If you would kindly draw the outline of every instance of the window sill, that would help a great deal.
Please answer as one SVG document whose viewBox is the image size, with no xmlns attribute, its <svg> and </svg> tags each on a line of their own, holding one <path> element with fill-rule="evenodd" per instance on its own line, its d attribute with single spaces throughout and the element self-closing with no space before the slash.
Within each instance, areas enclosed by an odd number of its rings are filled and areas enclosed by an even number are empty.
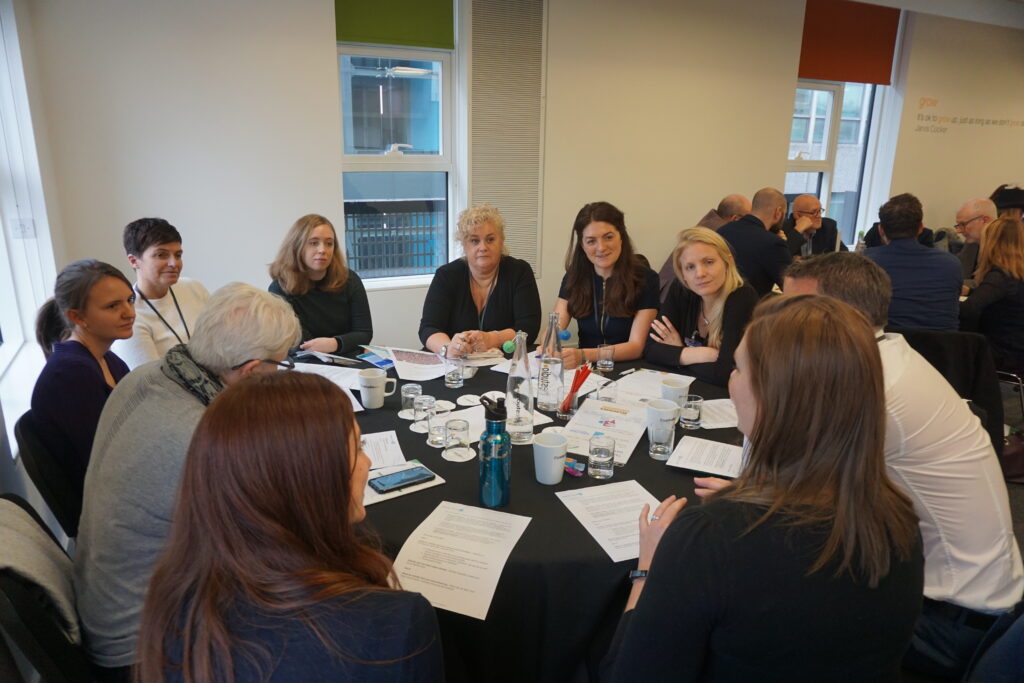
<svg viewBox="0 0 1024 683">
<path fill-rule="evenodd" d="M 45 363 L 45 359 L 38 345 L 25 341 L 0 379 L 0 403 L 13 458 L 17 456 L 17 445 L 14 434 L 15 422 L 30 408 L 31 396 L 35 382 Z"/>
<path fill-rule="evenodd" d="M 403 277 L 379 278 L 363 281 L 364 286 L 367 291 L 383 291 L 421 288 L 429 286 L 434 276 L 430 275 L 409 276 Z"/>
</svg>

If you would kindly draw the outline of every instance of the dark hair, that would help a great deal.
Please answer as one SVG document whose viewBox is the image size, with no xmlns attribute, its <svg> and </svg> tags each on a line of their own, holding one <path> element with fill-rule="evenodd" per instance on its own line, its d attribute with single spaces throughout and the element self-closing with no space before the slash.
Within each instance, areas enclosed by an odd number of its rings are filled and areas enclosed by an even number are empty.
<svg viewBox="0 0 1024 683">
<path fill-rule="evenodd" d="M 177 242 L 181 244 L 182 238 L 177 229 L 163 218 L 141 218 L 127 224 L 123 232 L 123 243 L 126 254 L 141 257 L 148 248 L 155 245 Z"/>
<path fill-rule="evenodd" d="M 233 655 L 269 660 L 271 654 L 246 647 L 228 628 L 229 616 L 241 606 L 252 605 L 262 613 L 303 621 L 329 650 L 340 651 L 340 646 L 308 617 L 311 606 L 346 594 L 357 600 L 365 590 L 390 590 L 389 582 L 398 585 L 390 560 L 356 535 L 350 515 L 356 426 L 351 402 L 337 386 L 322 377 L 294 371 L 254 375 L 222 391 L 211 403 L 196 427 L 184 466 L 168 542 L 153 571 L 142 616 L 138 649 L 137 681 L 164 680 L 168 643 L 181 639 L 183 681 L 233 680 Z"/>
<path fill-rule="evenodd" d="M 644 285 L 644 275 L 635 256 L 634 249 L 627 231 L 623 212 L 610 203 L 601 201 L 587 204 L 577 213 L 565 261 L 567 275 L 565 288 L 568 293 L 568 312 L 572 317 L 583 318 L 591 314 L 593 305 L 593 281 L 594 267 L 584 252 L 582 234 L 586 227 L 594 222 L 606 222 L 618 230 L 621 240 L 621 251 L 608 280 L 604 294 L 604 306 L 607 314 L 615 317 L 629 317 L 636 313 L 636 305 Z"/>
<path fill-rule="evenodd" d="M 816 281 L 818 293 L 838 299 L 852 306 L 865 315 L 874 327 L 882 327 L 886 325 L 892 290 L 891 281 L 887 273 L 873 261 L 859 254 L 847 252 L 832 252 L 793 262 L 785 272 L 785 277 L 796 279 L 812 279 Z"/>
<path fill-rule="evenodd" d="M 906 561 L 917 543 L 917 520 L 910 500 L 888 478 L 884 457 L 885 399 L 881 360 L 874 334 L 865 317 L 851 306 L 831 297 L 811 295 L 785 295 L 761 301 L 744 335 L 750 383 L 758 408 L 750 438 L 751 448 L 748 464 L 734 483 L 717 494 L 723 497 L 768 506 L 753 528 L 779 513 L 791 524 L 825 525 L 829 532 L 809 574 L 835 562 L 835 576 L 847 571 L 873 588 L 890 570 L 893 555 Z M 837 392 L 857 393 L 859 400 L 856 411 L 836 400 Z M 804 427 L 793 430 L 791 416 L 800 414 Z"/>
<path fill-rule="evenodd" d="M 1008 184 L 1003 184 L 997 188 L 989 197 L 996 205 L 998 211 L 1002 212 L 1003 210 L 1017 208 L 1024 209 L 1024 190 L 1018 186 L 1012 186 Z"/>
<path fill-rule="evenodd" d="M 285 237 L 274 261 L 269 267 L 270 277 L 277 282 L 287 295 L 300 296 L 315 288 L 329 292 L 334 292 L 341 289 L 347 281 L 349 272 L 334 226 L 326 217 L 316 214 L 308 214 L 299 218 L 291 227 Z M 302 256 L 309 233 L 321 225 L 325 225 L 330 228 L 334 242 L 333 254 L 325 275 L 319 282 L 311 280 Z"/>
<path fill-rule="evenodd" d="M 889 240 L 916 237 L 923 221 L 923 210 L 921 202 L 913 194 L 903 193 L 893 197 L 880 207 L 878 215 L 881 229 Z"/>
<path fill-rule="evenodd" d="M 92 259 L 81 259 L 73 262 L 64 267 L 57 276 L 54 287 L 54 296 L 47 300 L 37 313 L 35 332 L 37 341 L 48 359 L 54 344 L 68 338 L 74 326 L 67 316 L 68 310 L 85 311 L 92 287 L 105 277 L 113 277 L 123 282 L 131 289 L 131 284 L 124 274 L 117 268 L 107 263 Z"/>
</svg>

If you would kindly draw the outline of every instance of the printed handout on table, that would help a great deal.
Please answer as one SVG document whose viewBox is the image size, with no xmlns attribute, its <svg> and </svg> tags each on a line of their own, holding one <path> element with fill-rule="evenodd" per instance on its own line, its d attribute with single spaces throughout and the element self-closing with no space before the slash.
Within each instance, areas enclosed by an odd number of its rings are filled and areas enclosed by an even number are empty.
<svg viewBox="0 0 1024 683">
<path fill-rule="evenodd" d="M 493 510 L 443 501 L 409 536 L 395 560 L 394 567 L 403 589 L 421 593 L 435 607 L 483 620 L 486 616 L 502 571 L 512 550 L 532 518 Z"/>
<path fill-rule="evenodd" d="M 617 381 L 619 399 L 625 401 L 641 401 L 651 399 L 661 398 L 661 386 L 664 379 L 672 378 L 688 387 L 695 378 L 691 376 L 645 369 L 641 369 L 621 377 Z"/>
<path fill-rule="evenodd" d="M 339 386 L 346 394 L 352 402 L 354 412 L 359 412 L 364 409 L 360 403 L 350 389 L 358 388 L 359 381 L 358 377 L 359 369 L 337 367 L 332 365 L 321 365 L 301 362 L 295 364 L 295 370 L 324 377 Z"/>
<path fill-rule="evenodd" d="M 637 558 L 639 554 L 639 538 L 638 519 L 644 504 L 649 504 L 652 514 L 660 502 L 635 480 L 630 480 L 583 488 L 559 491 L 555 494 L 598 543 L 614 562 L 618 562 Z"/>
<path fill-rule="evenodd" d="M 433 353 L 399 348 L 389 348 L 388 350 L 395 364 L 395 368 L 399 378 L 405 381 L 426 381 L 442 377 L 445 373 L 445 366 L 443 360 L 437 355 Z"/>
<path fill-rule="evenodd" d="M 362 448 L 371 461 L 371 470 L 404 464 L 406 460 L 398 440 L 396 430 L 391 430 L 382 432 L 362 434 Z"/>
<path fill-rule="evenodd" d="M 585 456 L 589 454 L 589 439 L 596 434 L 605 434 L 614 438 L 616 446 L 614 459 L 616 465 L 625 465 L 646 429 L 646 406 L 636 403 L 611 402 L 592 399 L 585 399 L 580 405 L 576 413 L 565 426 L 564 434 L 569 440 L 569 452 Z"/>
<path fill-rule="evenodd" d="M 737 477 L 741 471 L 744 458 L 742 447 L 699 438 L 690 436 L 685 436 L 680 440 L 666 464 L 672 466 L 732 478 Z"/>
<path fill-rule="evenodd" d="M 739 425 L 735 405 L 731 399 L 704 400 L 701 407 L 700 427 L 704 429 L 735 428 Z"/>
</svg>

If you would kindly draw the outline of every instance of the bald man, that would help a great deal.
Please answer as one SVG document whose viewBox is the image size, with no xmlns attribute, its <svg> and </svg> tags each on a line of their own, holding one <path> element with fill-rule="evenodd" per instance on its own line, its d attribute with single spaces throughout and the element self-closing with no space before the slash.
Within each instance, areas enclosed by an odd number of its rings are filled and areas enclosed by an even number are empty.
<svg viewBox="0 0 1024 683">
<path fill-rule="evenodd" d="M 795 258 L 837 251 L 848 251 L 840 238 L 836 221 L 823 216 L 821 203 L 815 195 L 804 194 L 796 197 L 793 201 L 790 215 L 782 226 L 790 252 Z"/>
<path fill-rule="evenodd" d="M 716 209 L 712 209 L 695 225 L 717 231 L 722 225 L 740 218 L 751 211 L 751 201 L 741 194 L 730 194 L 722 199 Z M 676 278 L 671 260 L 671 251 L 659 272 L 660 300 L 663 304 L 666 299 L 669 287 Z"/>
<path fill-rule="evenodd" d="M 754 196 L 750 213 L 721 227 L 718 232 L 729 244 L 734 254 L 737 266 L 745 281 L 750 284 L 761 297 L 771 291 L 775 284 L 781 288 L 783 272 L 792 262 L 790 251 L 785 241 L 770 230 L 780 228 L 785 218 L 787 205 L 784 195 L 778 189 L 768 187 L 760 189 Z"/>
<path fill-rule="evenodd" d="M 956 230 L 964 239 L 964 246 L 957 255 L 962 267 L 964 284 L 968 286 L 973 285 L 981 237 L 985 229 L 997 216 L 997 207 L 991 199 L 985 198 L 975 198 L 964 203 L 956 213 L 954 226 Z"/>
</svg>

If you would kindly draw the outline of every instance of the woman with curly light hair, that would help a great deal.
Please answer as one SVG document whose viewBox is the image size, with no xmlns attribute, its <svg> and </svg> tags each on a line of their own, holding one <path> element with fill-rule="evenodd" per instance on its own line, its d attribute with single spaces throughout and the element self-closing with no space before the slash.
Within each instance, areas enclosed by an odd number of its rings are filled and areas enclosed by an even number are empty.
<svg viewBox="0 0 1024 683">
<path fill-rule="evenodd" d="M 459 216 L 456 239 L 461 245 L 465 256 L 437 269 L 425 299 L 418 337 L 426 348 L 447 357 L 457 357 L 472 352 L 501 347 L 504 342 L 513 339 L 517 330 L 525 331 L 531 343 L 539 331 L 541 317 L 540 300 L 533 271 L 529 263 L 508 255 L 504 241 L 504 219 L 496 207 L 482 204 L 463 211 Z"/>
<path fill-rule="evenodd" d="M 359 276 L 348 268 L 338 242 L 334 227 L 327 218 L 316 214 L 308 214 L 298 219 L 289 230 L 269 271 L 272 279 L 269 291 L 285 298 L 291 305 L 302 326 L 301 349 L 327 353 L 351 354 L 360 351 L 360 346 L 370 343 L 373 334 L 371 314 L 365 289 Z"/>
<path fill-rule="evenodd" d="M 701 226 L 682 231 L 672 257 L 676 280 L 672 282 L 658 316 L 653 322 L 645 353 L 647 360 L 666 366 L 684 368 L 685 372 L 712 384 L 725 387 L 734 363 L 734 353 L 758 299 L 756 291 L 742 280 L 728 245 L 716 232 Z"/>
</svg>

